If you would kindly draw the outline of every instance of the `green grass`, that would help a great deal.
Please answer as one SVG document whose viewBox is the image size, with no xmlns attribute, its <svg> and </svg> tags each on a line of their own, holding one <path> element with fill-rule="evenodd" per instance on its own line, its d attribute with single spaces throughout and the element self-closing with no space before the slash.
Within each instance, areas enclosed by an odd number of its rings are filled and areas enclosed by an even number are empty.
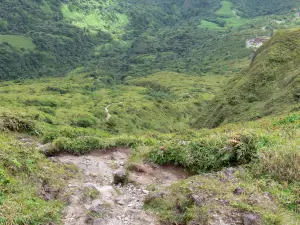
<svg viewBox="0 0 300 225">
<path fill-rule="evenodd" d="M 15 135 L 1 132 L 0 135 L 0 146 L 1 150 L 0 159 L 0 224 L 44 224 L 52 222 L 60 223 L 61 219 L 61 211 L 64 205 L 63 201 L 54 198 L 49 201 L 44 200 L 43 195 L 43 185 L 47 185 L 51 191 L 58 193 L 62 191 L 66 181 L 71 175 L 70 168 L 65 167 L 52 163 L 48 160 L 33 147 L 24 146 L 21 142 L 17 141 Z"/>
<path fill-rule="evenodd" d="M 233 8 L 233 4 L 231 2 L 227 1 L 222 1 L 222 7 L 216 13 L 216 15 L 220 17 L 222 20 L 226 21 L 226 28 L 233 28 L 245 25 L 252 22 L 253 23 L 256 19 L 257 18 L 252 19 L 244 18 L 242 18 L 236 14 Z M 205 26 L 207 26 L 207 28 L 216 29 L 212 24 L 210 24 L 204 23 Z"/>
<path fill-rule="evenodd" d="M 43 136 L 44 141 L 57 143 L 57 146 L 68 146 L 69 150 L 81 153 L 111 145 L 114 140 L 101 140 L 116 134 L 138 135 L 149 130 L 160 132 L 174 132 L 189 128 L 193 119 L 198 115 L 198 111 L 206 101 L 210 101 L 228 79 L 226 76 L 191 76 L 167 72 L 161 72 L 142 78 L 128 79 L 125 85 L 117 85 L 107 84 L 105 80 L 92 78 L 89 74 L 73 73 L 68 76 L 59 78 L 46 78 L 31 80 L 26 80 L 21 84 L 10 82 L 1 82 L 0 93 L 0 103 L 5 109 L 5 115 L 14 115 L 16 111 L 23 118 L 30 121 L 34 121 L 34 129 Z M 107 122 L 105 109 L 107 105 L 112 118 Z M 61 137 L 68 138 L 63 141 L 54 142 Z M 92 136 L 92 145 L 85 136 Z M 72 141 L 79 143 L 81 147 L 73 145 Z M 94 137 L 101 138 L 96 140 Z"/>
<path fill-rule="evenodd" d="M 195 132 L 166 136 L 149 150 L 139 149 L 133 158 L 133 164 L 140 162 L 142 158 L 161 164 L 172 164 L 179 165 L 194 173 L 201 174 L 179 182 L 164 190 L 159 190 L 158 193 L 165 193 L 152 198 L 146 199 L 148 209 L 157 213 L 163 223 L 187 223 L 192 221 L 202 223 L 213 218 L 215 210 L 221 214 L 222 210 L 233 211 L 240 210 L 254 212 L 260 215 L 265 224 L 296 224 L 300 222 L 299 214 L 300 208 L 298 200 L 300 196 L 299 187 L 300 179 L 299 175 L 300 143 L 300 130 L 298 114 L 272 118 L 265 118 L 258 121 L 238 124 L 230 124 L 211 130 L 202 130 Z M 229 182 L 222 180 L 227 177 L 221 172 L 209 174 L 202 174 L 206 171 L 214 171 L 222 168 L 241 164 L 243 169 L 237 170 L 238 182 Z M 235 187 L 242 187 L 245 191 L 241 196 L 233 195 Z M 201 204 L 195 204 L 190 196 L 201 196 Z M 259 197 L 269 192 L 272 200 Z M 227 200 L 229 204 L 223 205 L 215 199 Z M 250 200 L 254 194 L 259 201 Z M 285 121 L 280 123 L 274 121 Z M 185 141 L 184 145 L 181 140 Z"/>
<path fill-rule="evenodd" d="M 224 123 L 249 120 L 254 120 L 268 115 L 281 114 L 285 112 L 299 111 L 299 69 L 293 65 L 299 63 L 299 57 L 298 50 L 294 50 L 300 48 L 299 41 L 299 32 L 297 29 L 283 32 L 279 32 L 261 48 L 257 52 L 253 61 L 249 69 L 244 71 L 241 75 L 236 76 L 229 84 L 228 88 L 223 91 L 215 100 L 211 102 L 206 115 L 200 116 L 197 126 L 203 126 L 214 127 Z M 282 88 L 283 91 L 277 91 Z"/>
<path fill-rule="evenodd" d="M 200 26 L 202 28 L 210 29 L 214 30 L 216 29 L 220 29 L 222 28 L 215 23 L 211 22 L 210 22 L 206 20 L 202 20 Z"/>
<path fill-rule="evenodd" d="M 252 122 L 245 122 L 238 124 L 228 124 L 211 130 L 207 129 L 195 130 L 190 128 L 191 122 L 224 87 L 230 76 L 191 76 L 168 72 L 162 72 L 139 78 L 129 79 L 122 85 L 110 84 L 78 69 L 65 77 L 55 78 L 45 78 L 15 82 L 4 82 L 0 83 L 0 126 L 2 130 L 35 134 L 40 141 L 52 144 L 48 152 L 49 155 L 64 151 L 76 154 L 82 154 L 95 150 L 121 146 L 129 147 L 134 149 L 128 165 L 130 169 L 142 163 L 175 164 L 183 167 L 194 174 L 201 174 L 172 186 L 164 197 L 148 200 L 147 209 L 157 212 L 163 222 L 168 223 L 174 222 L 181 223 L 192 221 L 203 222 L 202 219 L 209 218 L 209 212 L 221 209 L 219 198 L 228 200 L 227 210 L 240 210 L 258 213 L 267 224 L 291 224 L 290 219 L 298 222 L 299 202 L 300 193 L 297 187 L 300 183 L 299 170 L 300 148 L 299 113 L 266 118 Z M 4 207 L 3 220 L 17 224 L 15 218 L 30 224 L 38 224 L 53 221 L 59 221 L 62 202 L 58 201 L 46 202 L 36 195 L 36 189 L 41 184 L 33 178 L 42 176 L 50 184 L 54 185 L 52 178 L 59 181 L 60 189 L 64 184 L 61 176 L 65 172 L 64 168 L 55 168 L 35 148 L 19 147 L 12 136 L 0 133 L 1 148 L 5 150 L 0 165 L 3 171 L 2 185 L 9 188 L 10 192 L 4 194 L 4 206 L 10 206 L 9 211 Z M 237 184 L 229 184 L 220 181 L 222 175 L 218 171 L 225 167 L 239 166 L 243 168 Z M 195 194 L 203 195 L 212 193 L 208 199 L 210 203 L 203 208 L 190 201 L 191 190 L 187 188 L 187 184 L 193 189 Z M 263 200 L 260 204 L 251 202 L 251 195 L 262 196 L 266 191 L 272 196 L 272 203 Z M 232 194 L 237 185 L 245 188 L 247 195 L 237 196 Z M 106 121 L 105 107 L 110 104 L 111 121 Z M 26 211 L 33 207 L 41 209 L 25 218 Z M 15 201 L 24 202 L 21 206 L 13 205 Z M 16 175 L 7 172 L 11 167 Z M 200 175 L 207 172 L 213 173 L 213 175 Z M 11 185 L 17 180 L 17 187 Z M 46 165 L 47 171 L 40 165 Z M 170 198 L 175 195 L 179 198 Z"/>
<path fill-rule="evenodd" d="M 47 14 L 52 14 L 53 12 L 51 8 L 48 3 L 44 0 L 43 1 L 43 5 L 40 6 L 43 11 Z"/>
<path fill-rule="evenodd" d="M 230 18 L 224 18 L 224 19 L 226 22 L 226 26 L 229 27 L 236 27 L 245 25 L 251 23 L 252 21 L 251 19 L 243 18 L 232 17 Z"/>
<path fill-rule="evenodd" d="M 33 43 L 31 38 L 25 37 L 26 36 L 16 35 L 0 35 L 0 42 L 5 43 L 7 43 L 16 48 L 19 49 L 34 50 L 36 47 Z"/>
<path fill-rule="evenodd" d="M 90 0 L 89 2 L 85 3 L 90 7 L 87 11 L 80 9 L 73 5 L 63 4 L 61 7 L 61 11 L 63 15 L 65 20 L 69 20 L 74 25 L 81 28 L 85 28 L 93 32 L 103 31 L 111 34 L 115 37 L 119 37 L 124 34 L 124 30 L 125 26 L 129 23 L 128 17 L 124 14 L 109 11 L 103 12 L 103 10 L 99 10 L 99 7 L 104 7 L 112 6 L 113 3 L 108 3 L 109 5 L 107 6 L 95 1 Z M 92 3 L 89 5 L 91 1 Z"/>
<path fill-rule="evenodd" d="M 237 17 L 235 13 L 234 14 L 232 6 L 233 4 L 231 2 L 227 1 L 222 1 L 222 7 L 216 12 L 216 16 L 217 14 L 218 16 L 227 18 L 228 17 L 235 17 L 235 18 Z"/>
</svg>

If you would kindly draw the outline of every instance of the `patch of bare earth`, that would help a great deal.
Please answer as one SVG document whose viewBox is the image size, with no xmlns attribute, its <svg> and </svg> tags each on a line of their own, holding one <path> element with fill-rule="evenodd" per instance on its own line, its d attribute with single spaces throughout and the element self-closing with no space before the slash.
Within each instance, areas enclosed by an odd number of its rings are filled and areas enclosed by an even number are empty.
<svg viewBox="0 0 300 225">
<path fill-rule="evenodd" d="M 77 177 L 69 182 L 69 184 L 65 191 L 69 197 L 68 205 L 64 212 L 64 219 L 63 221 L 65 225 L 83 225 L 87 224 L 98 225 L 155 225 L 159 224 L 157 221 L 156 216 L 144 211 L 144 199 L 149 193 L 147 188 L 151 185 L 167 186 L 179 180 L 187 177 L 183 170 L 174 166 L 158 167 L 153 167 L 149 165 L 141 165 L 127 176 L 127 182 L 122 185 L 116 183 L 116 174 L 125 171 L 125 166 L 131 150 L 124 148 L 117 148 L 104 151 L 93 152 L 87 155 L 79 156 L 64 154 L 57 156 L 51 158 L 62 163 L 74 164 L 80 171 Z"/>
</svg>

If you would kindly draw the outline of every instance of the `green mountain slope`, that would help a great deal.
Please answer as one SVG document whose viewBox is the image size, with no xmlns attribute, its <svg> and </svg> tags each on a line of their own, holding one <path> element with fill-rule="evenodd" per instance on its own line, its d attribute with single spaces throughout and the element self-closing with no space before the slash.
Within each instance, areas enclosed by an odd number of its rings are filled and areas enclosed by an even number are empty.
<svg viewBox="0 0 300 225">
<path fill-rule="evenodd" d="M 299 30 L 289 30 L 291 31 L 278 32 L 274 37 L 258 50 L 251 64 L 250 68 L 230 81 L 223 91 L 210 105 L 207 109 L 206 114 L 201 116 L 197 123 L 198 126 L 203 126 L 214 127 L 223 123 L 240 121 L 251 120 L 274 114 L 299 110 L 300 104 L 300 71 L 298 66 L 300 62 L 300 34 Z"/>
<path fill-rule="evenodd" d="M 69 1 L 53 0 L 36 1 L 32 0 L 2 0 L 0 7 L 0 79 L 30 78 L 44 76 L 59 76 L 79 66 L 83 66 L 90 71 L 94 71 L 97 76 L 109 76 L 116 82 L 122 82 L 126 76 L 140 76 L 166 70 L 183 73 L 195 74 L 211 72 L 224 73 L 236 69 L 229 66 L 233 61 L 242 58 L 247 58 L 251 50 L 245 48 L 245 40 L 254 35 L 268 35 L 270 31 L 262 31 L 261 27 L 269 24 L 274 18 L 246 18 L 247 15 L 240 17 L 234 12 L 239 10 L 239 5 L 243 6 L 242 1 L 238 0 L 230 2 L 216 0 L 210 1 L 206 0 L 192 1 L 177 0 L 133 1 L 128 0 L 124 1 L 110 0 L 97 1 L 93 0 L 84 1 L 74 0 Z M 297 3 L 287 4 L 281 12 L 280 7 L 273 9 L 274 5 L 268 4 L 268 0 L 259 4 L 271 13 L 286 13 L 287 18 L 293 23 L 291 14 Z M 245 6 L 249 10 L 256 10 L 256 4 L 253 2 Z M 256 17 L 265 13 L 255 13 Z"/>
<path fill-rule="evenodd" d="M 299 2 L 296 0 L 285 1 L 277 0 L 263 0 L 265 1 L 257 0 L 232 0 L 231 2 L 235 3 L 236 4 L 236 8 L 241 12 L 241 15 L 250 17 L 262 15 L 280 14 L 289 13 L 292 11 L 295 11 L 299 9 Z"/>
</svg>

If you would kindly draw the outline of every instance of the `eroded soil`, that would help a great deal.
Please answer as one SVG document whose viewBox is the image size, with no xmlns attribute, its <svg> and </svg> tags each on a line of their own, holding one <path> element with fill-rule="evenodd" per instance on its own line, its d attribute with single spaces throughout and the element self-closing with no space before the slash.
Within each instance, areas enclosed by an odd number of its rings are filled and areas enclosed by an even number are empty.
<svg viewBox="0 0 300 225">
<path fill-rule="evenodd" d="M 58 162 L 73 164 L 79 168 L 79 172 L 75 179 L 69 181 L 67 189 L 65 190 L 69 197 L 69 203 L 64 212 L 64 219 L 63 221 L 65 225 L 82 225 L 86 224 L 101 225 L 154 225 L 158 224 L 156 216 L 147 212 L 143 208 L 144 197 L 148 195 L 152 188 L 158 187 L 164 187 L 188 176 L 182 169 L 173 166 L 157 167 L 153 167 L 149 165 L 140 165 L 142 166 L 129 174 L 129 183 L 123 186 L 113 184 L 113 180 L 114 172 L 125 167 L 130 153 L 130 149 L 122 148 L 117 148 L 104 151 L 93 152 L 87 155 L 79 156 L 64 154 L 51 158 Z"/>
</svg>

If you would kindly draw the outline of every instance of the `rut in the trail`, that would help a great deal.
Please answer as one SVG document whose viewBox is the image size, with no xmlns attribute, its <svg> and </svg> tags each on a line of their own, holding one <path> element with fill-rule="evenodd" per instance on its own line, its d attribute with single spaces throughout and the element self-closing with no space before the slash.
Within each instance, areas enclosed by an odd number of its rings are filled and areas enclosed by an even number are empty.
<svg viewBox="0 0 300 225">
<path fill-rule="evenodd" d="M 155 184 L 163 186 L 169 185 L 178 180 L 187 176 L 184 172 L 173 167 L 157 168 L 153 168 L 147 165 L 147 171 L 131 173 L 131 180 L 134 180 L 135 185 L 130 183 L 124 186 L 119 186 L 113 185 L 113 175 L 116 170 L 125 166 L 130 150 L 120 148 L 112 150 L 108 150 L 105 152 L 95 152 L 84 156 L 62 155 L 53 158 L 63 163 L 71 163 L 78 167 L 81 174 L 78 174 L 77 178 L 70 181 L 66 191 L 69 195 L 69 204 L 64 213 L 64 225 L 83 225 L 87 224 L 100 225 L 157 225 L 156 217 L 143 210 L 143 200 L 148 193 L 147 186 Z"/>
</svg>

